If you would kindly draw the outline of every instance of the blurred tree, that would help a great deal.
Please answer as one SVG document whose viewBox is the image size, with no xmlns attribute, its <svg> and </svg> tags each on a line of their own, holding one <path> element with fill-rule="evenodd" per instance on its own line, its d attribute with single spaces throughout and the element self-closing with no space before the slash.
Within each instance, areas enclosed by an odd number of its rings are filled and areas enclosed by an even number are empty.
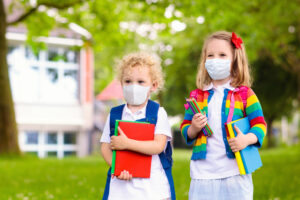
<svg viewBox="0 0 300 200">
<path fill-rule="evenodd" d="M 16 0 L 6 1 L 2 0 L 0 9 L 1 31 L 0 35 L 1 43 L 0 58 L 1 62 L 0 71 L 0 75 L 4 78 L 0 80 L 0 88 L 3 93 L 0 99 L 0 153 L 19 153 L 18 141 L 13 102 L 10 88 L 6 57 L 7 45 L 5 37 L 6 27 L 16 25 L 23 22 L 27 27 L 27 42 L 32 48 L 36 52 L 45 47 L 44 43 L 39 43 L 36 39 L 41 36 L 48 36 L 50 31 L 56 27 L 63 27 L 68 28 L 69 22 L 75 22 L 88 30 L 93 36 L 93 45 L 96 59 L 95 68 L 95 82 L 96 92 L 99 92 L 114 76 L 113 66 L 115 65 L 115 59 L 121 57 L 127 52 L 137 50 L 138 44 L 149 39 L 145 37 L 139 37 L 137 33 L 149 35 L 151 30 L 149 28 L 149 18 L 155 16 L 148 14 L 157 8 L 155 5 L 150 6 L 144 1 L 129 1 L 93 0 L 95 1 L 70 0 L 61 1 L 55 0 L 39 0 L 35 1 L 25 0 L 20 2 Z M 7 21 L 7 15 L 14 12 L 16 8 L 24 12 L 11 21 Z M 148 28 L 146 32 L 140 29 L 139 22 L 144 23 L 144 26 Z M 4 3 L 10 2 L 10 5 L 5 5 Z M 156 19 L 163 19 L 158 15 Z M 163 12 L 165 8 L 159 8 Z M 123 29 L 121 27 L 124 20 Z M 51 11 L 51 16 L 48 11 Z M 149 43 L 153 44 L 153 41 Z"/>
<path fill-rule="evenodd" d="M 277 67 L 283 68 L 289 73 L 297 74 L 298 86 L 300 83 L 300 78 L 299 74 L 300 70 L 300 50 L 299 46 L 300 36 L 300 8 L 299 10 L 300 2 L 296 0 L 291 1 L 287 4 L 279 0 L 268 0 L 263 2 L 257 1 L 242 1 L 234 2 L 222 0 L 217 0 L 212 3 L 208 1 L 181 1 L 168 1 L 172 6 L 172 20 L 178 20 L 186 24 L 184 31 L 173 32 L 159 38 L 174 47 L 172 52 L 165 52 L 161 55 L 164 60 L 171 59 L 173 63 L 165 67 L 166 77 L 166 89 L 162 96 L 163 102 L 171 102 L 164 105 L 171 116 L 183 112 L 184 97 L 187 97 L 189 91 L 195 88 L 195 79 L 202 46 L 205 37 L 212 32 L 222 30 L 233 31 L 240 35 L 245 44 L 250 64 L 257 60 L 261 55 L 262 50 L 268 52 L 269 56 Z M 299 88 L 293 92 L 300 94 Z M 181 15 L 175 15 L 176 12 L 181 12 Z"/>
<path fill-rule="evenodd" d="M 28 41 L 36 50 L 39 46 L 34 39 L 38 36 L 47 36 L 50 30 L 57 26 L 55 20 L 44 11 L 37 9 L 43 5 L 47 8 L 54 8 L 60 16 L 78 24 L 87 29 L 93 36 L 93 44 L 95 55 L 95 93 L 101 91 L 114 77 L 113 67 L 117 58 L 121 58 L 126 53 L 139 50 L 148 50 L 156 52 L 162 59 L 162 65 L 166 75 L 166 81 L 165 90 L 156 96 L 166 109 L 169 115 L 183 114 L 184 99 L 190 90 L 194 89 L 198 63 L 204 38 L 209 34 L 215 31 L 222 30 L 234 31 L 242 38 L 245 44 L 250 63 L 254 63 L 254 69 L 256 64 L 263 61 L 259 60 L 262 49 L 267 52 L 268 58 L 272 60 L 272 66 L 284 68 L 285 72 L 297 74 L 298 85 L 300 85 L 300 52 L 299 48 L 300 34 L 300 17 L 299 0 L 292 0 L 288 3 L 280 0 L 268 0 L 261 2 L 257 0 L 251 1 L 230 1 L 224 0 L 208 1 L 186 0 L 126 0 L 122 1 L 104 0 L 94 0 L 81 2 L 77 0 L 56 1 L 52 0 L 37 0 L 34 6 L 30 4 L 30 0 L 25 0 L 20 2 L 24 9 L 24 15 L 20 16 L 18 20 L 6 23 L 4 8 L 1 8 L 1 50 L 1 62 L 0 70 L 2 79 L 0 85 L 5 94 L 0 100 L 0 111 L 1 121 L 14 121 L 14 115 L 8 79 L 7 65 L 5 57 L 6 53 L 5 33 L 5 29 L 8 24 L 15 24 L 21 22 L 25 22 L 28 28 Z M 0 122 L 0 141 L 8 141 L 2 138 L 15 137 L 16 129 L 15 122 L 8 126 L 12 130 L 6 130 L 6 134 L 2 134 L 5 123 Z M 263 95 L 259 99 L 263 102 L 268 102 Z M 264 87 L 268 91 L 273 89 Z M 268 117 L 268 110 L 264 113 Z M 13 3 L 11 8 L 16 7 Z M 285 110 L 281 113 L 285 115 Z M 257 70 L 261 70 L 260 66 Z M 255 85 L 259 83 L 255 81 Z"/>
<path fill-rule="evenodd" d="M 246 48 L 250 64 L 254 71 L 254 90 L 257 90 L 258 96 L 263 106 L 265 117 L 268 122 L 269 140 L 269 145 L 272 145 L 272 125 L 275 119 L 279 119 L 282 116 L 289 115 L 292 110 L 292 103 L 296 98 L 298 93 L 298 102 L 300 98 L 300 31 L 300 2 L 297 0 L 291 0 L 287 5 L 284 1 L 276 0 L 268 0 L 263 2 L 257 1 L 240 1 L 236 2 L 221 0 L 214 1 L 213 3 L 209 1 L 183 1 L 164 1 L 170 3 L 166 10 L 171 7 L 170 12 L 171 22 L 169 26 L 176 20 L 185 24 L 184 30 L 162 35 L 159 39 L 172 46 L 173 50 L 170 52 L 164 52 L 160 54 L 165 61 L 169 60 L 173 61 L 168 66 L 164 65 L 166 74 L 166 89 L 160 96 L 162 103 L 170 115 L 183 114 L 184 97 L 188 97 L 188 92 L 196 88 L 195 81 L 199 59 L 203 42 L 206 36 L 212 32 L 222 30 L 233 31 L 242 37 Z M 272 77 L 261 77 L 272 74 Z M 272 95 L 265 95 L 270 93 L 271 91 Z"/>
<path fill-rule="evenodd" d="M 290 115 L 295 108 L 294 102 L 297 98 L 297 80 L 297 75 L 286 70 L 281 67 L 276 65 L 270 55 L 266 55 L 266 51 L 262 51 L 261 55 L 258 59 L 253 62 L 255 68 L 253 73 L 255 78 L 255 82 L 253 88 L 260 100 L 268 126 L 268 147 L 271 147 L 275 145 L 273 136 L 274 136 L 272 127 L 273 123 L 276 119 L 280 119 L 280 117 Z"/>
<path fill-rule="evenodd" d="M 13 21 L 7 21 L 7 8 L 5 7 L 4 0 L 1 0 L 0 5 L 0 89 L 1 93 L 0 100 L 0 154 L 19 154 L 20 152 L 18 141 L 18 132 L 15 118 L 14 105 L 11 92 L 8 72 L 8 68 L 6 56 L 7 52 L 7 44 L 5 35 L 7 26 L 16 24 L 21 22 L 37 11 L 40 6 L 45 6 L 58 9 L 64 9 L 74 5 L 81 2 L 81 0 L 70 0 L 62 1 L 44 0 L 40 0 L 36 1 L 35 5 L 31 5 L 28 1 L 22 1 L 22 3 L 17 5 L 22 5 L 24 13 L 19 16 Z M 36 30 L 42 31 L 41 27 L 34 25 L 30 26 Z M 44 26 L 46 24 L 40 23 L 38 24 L 49 29 L 49 23 Z M 45 19 L 45 14 L 43 14 L 41 19 Z M 16 2 L 12 1 L 12 5 L 15 5 Z"/>
</svg>

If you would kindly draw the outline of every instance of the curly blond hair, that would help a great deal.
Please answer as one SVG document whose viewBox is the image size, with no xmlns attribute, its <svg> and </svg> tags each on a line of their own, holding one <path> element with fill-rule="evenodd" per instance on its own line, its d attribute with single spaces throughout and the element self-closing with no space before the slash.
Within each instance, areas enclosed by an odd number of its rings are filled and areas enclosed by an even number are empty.
<svg viewBox="0 0 300 200">
<path fill-rule="evenodd" d="M 145 67 L 149 68 L 151 78 L 152 82 L 157 84 L 157 91 L 161 90 L 163 88 L 164 84 L 164 76 L 162 70 L 160 58 L 156 55 L 151 53 L 145 52 L 135 52 L 137 53 L 132 53 L 125 56 L 122 59 L 118 64 L 116 70 L 117 68 L 117 77 L 120 82 L 122 82 L 123 77 L 125 69 L 126 70 L 130 70 L 131 68 L 138 67 Z"/>
<path fill-rule="evenodd" d="M 232 66 L 230 74 L 231 78 L 231 84 L 233 87 L 237 87 L 242 85 L 246 86 L 251 87 L 252 79 L 251 81 L 250 70 L 246 54 L 245 48 L 243 44 L 241 44 L 241 48 L 238 49 L 234 47 L 231 41 L 232 35 L 231 33 L 224 31 L 218 31 L 208 36 L 205 41 L 203 46 L 199 63 L 198 67 L 198 71 L 196 80 L 196 84 L 199 89 L 203 89 L 206 85 L 209 85 L 212 81 L 212 80 L 207 71 L 205 68 L 205 64 L 207 55 L 207 49 L 208 43 L 214 39 L 224 40 L 228 42 L 231 46 L 232 47 L 233 57 Z"/>
</svg>

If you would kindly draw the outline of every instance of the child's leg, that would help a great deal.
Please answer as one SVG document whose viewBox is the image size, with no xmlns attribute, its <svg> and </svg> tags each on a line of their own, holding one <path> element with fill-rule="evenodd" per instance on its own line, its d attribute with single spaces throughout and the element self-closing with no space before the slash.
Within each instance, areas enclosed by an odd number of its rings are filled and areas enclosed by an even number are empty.
<svg viewBox="0 0 300 200">
<path fill-rule="evenodd" d="M 246 174 L 248 175 L 239 175 L 230 177 L 223 180 L 223 185 L 221 193 L 224 195 L 224 199 L 234 199 L 249 200 L 253 200 L 253 190 L 252 175 L 250 174 Z"/>
<path fill-rule="evenodd" d="M 209 180 L 201 179 L 192 179 L 189 192 L 189 200 L 205 200 L 209 199 L 216 200 L 230 200 L 234 199 L 241 200 L 253 200 L 253 189 L 252 178 L 251 174 L 242 176 L 238 175 L 222 179 L 207 179 Z"/>
<path fill-rule="evenodd" d="M 189 200 L 212 200 L 216 199 L 219 200 L 218 194 L 220 193 L 221 181 L 221 179 L 192 179 L 191 181 L 189 193 Z"/>
</svg>

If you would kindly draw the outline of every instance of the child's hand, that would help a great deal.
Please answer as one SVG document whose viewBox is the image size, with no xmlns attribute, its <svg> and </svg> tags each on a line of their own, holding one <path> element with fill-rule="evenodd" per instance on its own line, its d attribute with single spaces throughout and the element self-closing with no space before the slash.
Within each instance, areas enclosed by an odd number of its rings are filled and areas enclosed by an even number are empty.
<svg viewBox="0 0 300 200">
<path fill-rule="evenodd" d="M 128 181 L 132 179 L 132 175 L 128 172 L 129 171 L 123 170 L 119 176 L 117 178 L 121 180 L 128 180 Z"/>
<path fill-rule="evenodd" d="M 229 139 L 228 142 L 230 147 L 233 152 L 236 152 L 241 150 L 245 148 L 249 145 L 248 137 L 241 132 L 238 127 L 234 126 L 235 129 L 237 133 L 237 136 L 234 138 Z"/>
<path fill-rule="evenodd" d="M 127 144 L 128 140 L 129 140 L 120 127 L 118 127 L 118 130 L 120 134 L 119 136 L 112 136 L 111 139 L 111 149 L 114 150 L 123 150 L 127 148 Z"/>
<path fill-rule="evenodd" d="M 206 116 L 201 114 L 202 113 L 197 113 L 193 116 L 191 125 L 192 129 L 196 131 L 197 132 L 201 131 L 202 129 L 203 128 L 204 128 L 207 123 L 207 118 Z"/>
</svg>

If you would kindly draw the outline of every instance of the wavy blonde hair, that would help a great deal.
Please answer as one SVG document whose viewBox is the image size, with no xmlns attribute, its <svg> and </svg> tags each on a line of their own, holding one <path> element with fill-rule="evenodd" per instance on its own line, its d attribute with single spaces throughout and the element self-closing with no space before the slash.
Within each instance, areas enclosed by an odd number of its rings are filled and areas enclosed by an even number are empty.
<svg viewBox="0 0 300 200">
<path fill-rule="evenodd" d="M 231 79 L 231 84 L 233 87 L 237 87 L 242 85 L 246 86 L 251 87 L 252 82 L 250 74 L 250 69 L 248 64 L 248 60 L 246 54 L 245 48 L 243 44 L 241 44 L 241 48 L 237 49 L 231 42 L 232 35 L 233 34 L 225 31 L 218 31 L 208 36 L 204 42 L 198 67 L 198 71 L 196 80 L 196 84 L 199 89 L 203 89 L 206 85 L 209 85 L 212 81 L 212 80 L 207 71 L 205 67 L 205 63 L 207 55 L 207 47 L 210 41 L 214 40 L 215 39 L 224 40 L 228 42 L 232 48 L 233 56 L 232 66 L 231 69 L 230 73 Z"/>
<path fill-rule="evenodd" d="M 122 59 L 118 64 L 116 70 L 117 68 L 117 77 L 120 82 L 122 82 L 123 77 L 124 73 L 125 70 L 129 70 L 135 67 L 145 67 L 149 68 L 149 70 L 152 82 L 157 84 L 157 91 L 161 90 L 163 88 L 164 84 L 164 76 L 162 71 L 161 62 L 160 58 L 156 55 L 151 53 L 145 52 L 135 52 L 137 53 L 132 53 L 125 56 Z"/>
</svg>

